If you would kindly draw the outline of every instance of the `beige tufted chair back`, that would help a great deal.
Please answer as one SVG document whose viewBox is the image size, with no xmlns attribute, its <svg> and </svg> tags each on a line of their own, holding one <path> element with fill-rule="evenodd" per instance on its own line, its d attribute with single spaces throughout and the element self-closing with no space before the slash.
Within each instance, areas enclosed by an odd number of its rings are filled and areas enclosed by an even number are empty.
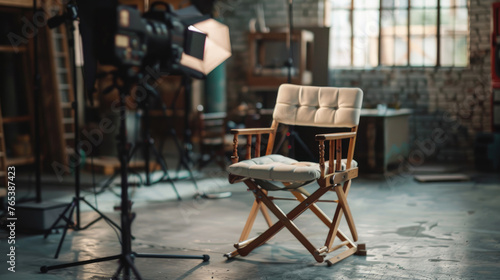
<svg viewBox="0 0 500 280">
<path fill-rule="evenodd" d="M 360 111 L 362 106 L 363 92 L 357 88 L 345 88 L 304 86 L 288 84 L 282 84 L 279 89 L 275 109 L 273 116 L 274 120 L 284 124 L 306 126 L 329 127 L 353 127 L 359 124 Z"/>
</svg>

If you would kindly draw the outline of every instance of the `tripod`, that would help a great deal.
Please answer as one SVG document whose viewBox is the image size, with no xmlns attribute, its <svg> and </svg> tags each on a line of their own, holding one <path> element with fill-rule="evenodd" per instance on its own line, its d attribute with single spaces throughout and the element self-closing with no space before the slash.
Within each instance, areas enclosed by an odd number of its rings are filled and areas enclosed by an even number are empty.
<svg viewBox="0 0 500 280">
<path fill-rule="evenodd" d="M 181 144 L 178 139 L 177 134 L 173 126 L 170 130 L 170 134 L 179 153 L 179 160 L 176 171 L 176 176 L 174 180 L 179 180 L 179 173 L 182 167 L 186 169 L 189 175 L 192 180 L 196 190 L 199 194 L 199 190 L 190 165 L 193 162 L 190 155 L 192 147 L 191 138 L 191 132 L 189 122 L 189 116 L 191 101 L 191 78 L 186 75 L 188 74 L 182 74 L 182 78 L 181 84 L 184 89 L 184 148 Z M 172 103 L 174 105 L 176 101 L 180 92 L 179 90 Z M 167 117 L 166 109 L 167 108 L 163 107 L 164 116 Z M 164 178 L 163 181 L 169 178 Z"/>
<path fill-rule="evenodd" d="M 79 148 L 79 132 L 78 127 L 79 123 L 78 112 L 78 99 L 76 77 L 75 52 L 74 27 L 73 22 L 77 17 L 77 6 L 71 3 L 67 3 L 67 11 L 63 15 L 54 17 L 48 22 L 50 28 L 54 28 L 63 23 L 65 24 L 67 33 L 70 62 L 72 69 L 73 89 L 74 99 L 72 106 L 74 113 L 74 137 L 75 166 L 74 170 L 75 174 L 75 195 L 70 203 L 66 207 L 56 220 L 46 232 L 43 238 L 47 238 L 51 231 L 57 227 L 58 223 L 63 219 L 66 223 L 54 257 L 54 258 L 58 258 L 59 253 L 66 235 L 68 229 L 71 228 L 74 230 L 83 230 L 89 227 L 98 221 L 103 219 L 120 230 L 120 227 L 96 208 L 88 202 L 85 198 L 80 196 L 80 170 L 78 164 L 80 157 Z M 82 202 L 86 204 L 100 216 L 82 228 L 80 218 L 80 203 Z M 73 214 L 76 210 L 76 224 L 73 220 Z"/>
<path fill-rule="evenodd" d="M 143 112 L 142 115 L 143 121 L 142 134 L 142 138 L 140 142 L 135 144 L 131 150 L 127 158 L 127 165 L 137 151 L 138 152 L 142 147 L 145 166 L 145 185 L 150 186 L 164 180 L 168 181 L 172 186 L 178 200 L 182 200 L 171 177 L 169 176 L 168 171 L 167 163 L 154 145 L 154 141 L 150 135 L 149 122 L 150 124 L 149 115 L 150 104 L 149 99 L 151 96 L 155 96 L 155 90 L 145 82 L 142 85 L 146 91 L 146 95 L 145 99 L 139 102 L 139 106 Z M 154 182 L 151 181 L 150 162 L 150 153 L 152 152 L 157 162 L 160 166 L 164 174 L 162 178 Z M 110 178 L 100 185 L 100 189 L 98 193 L 102 192 L 111 185 L 115 178 L 119 176 L 120 172 L 115 172 Z"/>
<path fill-rule="evenodd" d="M 293 158 L 295 157 L 295 142 L 296 140 L 299 144 L 307 154 L 311 161 L 317 161 L 313 154 L 301 138 L 299 134 L 295 130 L 294 126 L 290 125 L 288 127 L 288 133 L 284 134 L 279 143 L 276 149 L 277 152 L 282 146 L 285 140 L 287 139 L 289 144 L 288 146 L 289 152 L 289 156 Z M 288 0 L 288 13 L 289 19 L 288 26 L 289 24 L 288 33 L 288 40 L 287 44 L 289 57 L 286 62 L 287 70 L 287 82 L 290 83 L 292 82 L 293 55 L 293 46 L 292 42 L 293 30 L 293 0 Z"/>
<path fill-rule="evenodd" d="M 202 259 L 204 263 L 210 259 L 209 255 L 203 255 L 199 256 L 191 255 L 184 256 L 180 255 L 148 254 L 141 254 L 132 251 L 131 238 L 131 225 L 134 215 L 131 211 L 131 206 L 128 195 L 128 185 L 127 178 L 128 172 L 127 168 L 128 148 L 126 144 L 127 140 L 126 136 L 125 111 L 125 99 L 126 93 L 129 93 L 132 85 L 131 81 L 133 77 L 130 77 L 130 69 L 126 69 L 122 75 L 124 84 L 120 91 L 120 105 L 119 152 L 121 183 L 121 244 L 122 250 L 121 254 L 90 260 L 51 266 L 43 266 L 39 269 L 43 274 L 51 270 L 64 268 L 106 261 L 115 260 L 120 260 L 119 266 L 112 279 L 116 279 L 122 274 L 124 279 L 129 280 L 132 272 L 137 279 L 142 279 L 140 274 L 134 263 L 134 258 L 165 258 L 188 259 Z"/>
<path fill-rule="evenodd" d="M 177 137 L 177 133 L 173 127 L 169 130 L 179 153 L 179 160 L 176 172 L 176 178 L 173 180 L 179 180 L 179 173 L 182 167 L 186 169 L 193 182 L 196 191 L 195 198 L 202 198 L 211 199 L 226 198 L 232 195 L 230 192 L 226 192 L 215 194 L 210 194 L 200 191 L 190 165 L 194 162 L 191 158 L 192 147 L 191 138 L 191 132 L 189 120 L 189 115 L 191 103 L 192 86 L 191 85 L 192 80 L 188 73 L 182 73 L 181 84 L 184 89 L 184 146 L 183 148 Z M 174 105 L 180 92 L 177 93 L 172 103 Z M 163 105 L 164 116 L 167 117 L 166 109 Z M 168 177 L 163 179 L 163 181 L 170 178 Z"/>
</svg>

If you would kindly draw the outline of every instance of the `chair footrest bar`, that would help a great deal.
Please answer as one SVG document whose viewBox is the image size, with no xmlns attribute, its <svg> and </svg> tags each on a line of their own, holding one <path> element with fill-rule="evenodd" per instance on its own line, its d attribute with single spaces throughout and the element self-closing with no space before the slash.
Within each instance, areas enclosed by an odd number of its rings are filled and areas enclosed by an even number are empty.
<svg viewBox="0 0 500 280">
<path fill-rule="evenodd" d="M 328 266 L 330 266 L 352 255 L 358 250 L 356 249 L 358 248 L 354 247 L 352 248 L 351 248 L 326 261 Z"/>
<path fill-rule="evenodd" d="M 347 241 L 345 241 L 329 249 L 327 253 L 330 253 L 343 247 L 348 245 L 350 243 Z"/>
<path fill-rule="evenodd" d="M 258 237 L 254 237 L 249 239 L 248 239 L 238 243 L 235 243 L 234 246 L 236 249 L 240 249 L 246 246 L 251 242 L 257 238 Z"/>
<path fill-rule="evenodd" d="M 268 196 L 269 199 L 274 200 L 278 200 L 295 201 L 299 201 L 298 199 L 294 198 L 277 197 L 273 196 Z M 315 202 L 335 203 L 338 203 L 338 200 L 318 200 Z"/>
<path fill-rule="evenodd" d="M 235 251 L 228 253 L 224 254 L 223 256 L 227 258 L 228 259 L 230 259 L 235 257 L 239 255 L 238 251 L 236 249 Z"/>
<path fill-rule="evenodd" d="M 328 250 L 329 249 L 325 246 L 318 248 L 314 253 L 317 255 L 321 255 L 325 254 Z"/>
</svg>

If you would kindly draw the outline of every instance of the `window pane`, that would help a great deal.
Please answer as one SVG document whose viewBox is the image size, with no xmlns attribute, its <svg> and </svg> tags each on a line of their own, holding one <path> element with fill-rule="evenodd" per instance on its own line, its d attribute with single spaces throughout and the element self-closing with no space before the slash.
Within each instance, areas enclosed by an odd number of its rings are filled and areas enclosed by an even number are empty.
<svg viewBox="0 0 500 280">
<path fill-rule="evenodd" d="M 458 8 L 457 7 L 456 12 L 455 31 L 462 31 L 467 32 L 468 28 L 468 13 L 466 8 Z"/>
<path fill-rule="evenodd" d="M 351 6 L 351 0 L 331 0 L 330 3 L 332 8 L 350 8 Z"/>
<path fill-rule="evenodd" d="M 379 17 L 378 16 L 378 10 L 363 10 L 359 11 L 354 11 L 354 17 L 353 21 L 354 27 L 354 34 L 358 36 L 366 36 L 370 37 L 374 36 L 378 36 L 379 27 L 378 24 Z"/>
<path fill-rule="evenodd" d="M 412 9 L 410 12 L 410 34 L 423 34 L 423 27 L 425 19 L 425 14 L 423 9 Z"/>
<path fill-rule="evenodd" d="M 351 34 L 351 30 L 350 15 L 349 17 L 350 12 L 346 10 L 336 10 L 332 12 L 332 28 L 331 28 L 334 33 L 334 36 L 350 36 Z"/>
<path fill-rule="evenodd" d="M 407 32 L 408 14 L 407 10 L 403 10 L 399 9 L 394 11 L 395 23 L 395 24 L 398 28 L 397 29 L 397 30 L 402 29 L 398 27 L 404 27 L 405 33 L 406 34 Z"/>
<path fill-rule="evenodd" d="M 437 24 L 437 9 L 426 9 L 424 15 L 424 25 L 429 26 L 433 26 L 434 28 Z"/>
<path fill-rule="evenodd" d="M 421 8 L 423 7 L 432 8 L 436 8 L 437 6 L 437 0 L 411 0 L 411 7 Z"/>
<path fill-rule="evenodd" d="M 355 37 L 353 44 L 353 66 L 360 67 L 368 67 L 366 66 L 376 67 L 378 63 L 378 38 L 360 37 Z"/>
<path fill-rule="evenodd" d="M 455 39 L 455 58 L 454 62 L 455 66 L 463 67 L 468 65 L 468 61 L 467 48 L 468 50 L 467 41 L 467 36 L 457 36 Z"/>
<path fill-rule="evenodd" d="M 382 0 L 382 8 L 393 8 L 396 1 L 397 0 Z"/>
<path fill-rule="evenodd" d="M 366 65 L 367 65 L 368 49 L 368 41 L 366 37 L 356 37 L 354 38 L 353 47 L 353 66 L 362 67 Z"/>
<path fill-rule="evenodd" d="M 394 11 L 392 10 L 384 10 L 382 11 L 381 20 L 381 35 L 393 35 L 394 33 L 394 24 L 395 26 L 394 19 Z"/>
<path fill-rule="evenodd" d="M 394 65 L 399 66 L 404 66 L 408 65 L 408 38 L 405 34 L 405 36 L 397 36 L 395 39 L 395 60 Z"/>
<path fill-rule="evenodd" d="M 424 7 L 425 3 L 425 0 L 411 0 L 411 7 L 416 7 L 420 8 Z"/>
<path fill-rule="evenodd" d="M 410 36 L 410 64 L 413 66 L 435 66 L 436 62 L 437 44 L 435 36 L 428 36 L 424 37 L 420 36 Z"/>
<path fill-rule="evenodd" d="M 441 10 L 441 35 L 451 35 L 454 33 L 455 17 L 455 9 L 451 9 L 443 8 Z"/>
<path fill-rule="evenodd" d="M 394 37 L 390 36 L 382 36 L 381 39 L 382 39 L 381 46 L 381 64 L 387 66 L 393 66 L 394 64 L 395 52 L 394 46 L 395 47 Z"/>
<path fill-rule="evenodd" d="M 379 7 L 379 1 L 369 0 L 354 0 L 354 5 L 353 5 L 355 9 L 378 9 Z"/>
<path fill-rule="evenodd" d="M 360 67 L 369 67 L 369 66 L 373 67 L 377 66 L 378 61 L 377 48 L 376 40 L 371 39 L 366 37 L 355 37 L 353 47 L 353 66 Z"/>
<path fill-rule="evenodd" d="M 441 3 L 441 7 L 467 7 L 467 0 L 441 0 L 440 5 Z"/>
<path fill-rule="evenodd" d="M 437 14 L 437 9 L 415 9 L 411 11 L 410 19 L 411 23 L 410 30 L 410 34 L 415 35 L 432 34 L 436 34 Z"/>
<path fill-rule="evenodd" d="M 457 8 L 458 7 L 467 7 L 467 0 L 455 0 Z"/>
<path fill-rule="evenodd" d="M 378 66 L 379 61 L 378 58 L 378 47 L 379 49 L 378 42 L 378 37 L 372 37 L 370 38 L 369 39 L 369 44 L 368 48 L 369 53 L 368 60 L 369 66 L 374 67 Z"/>
<path fill-rule="evenodd" d="M 442 8 L 451 7 L 455 5 L 456 0 L 441 0 L 440 4 Z"/>
<path fill-rule="evenodd" d="M 330 54 L 331 54 L 330 58 L 330 62 L 332 66 L 351 66 L 351 41 L 350 37 L 333 37 L 331 47 Z"/>
<path fill-rule="evenodd" d="M 421 36 L 410 36 L 410 65 L 415 66 L 421 66 L 423 65 L 424 57 L 423 45 L 423 41 Z"/>
<path fill-rule="evenodd" d="M 407 8 L 408 6 L 408 0 L 382 0 L 382 7 L 385 8 Z"/>
<path fill-rule="evenodd" d="M 453 66 L 454 64 L 454 54 L 453 56 L 454 41 L 453 37 L 449 36 L 443 36 L 441 37 L 440 48 L 440 54 L 441 66 Z"/>
<path fill-rule="evenodd" d="M 424 1 L 425 7 L 430 8 L 437 8 L 438 1 L 436 0 L 426 0 Z"/>
<path fill-rule="evenodd" d="M 435 36 L 426 36 L 424 39 L 423 55 L 424 57 L 424 66 L 435 66 L 437 63 L 437 41 Z"/>
</svg>

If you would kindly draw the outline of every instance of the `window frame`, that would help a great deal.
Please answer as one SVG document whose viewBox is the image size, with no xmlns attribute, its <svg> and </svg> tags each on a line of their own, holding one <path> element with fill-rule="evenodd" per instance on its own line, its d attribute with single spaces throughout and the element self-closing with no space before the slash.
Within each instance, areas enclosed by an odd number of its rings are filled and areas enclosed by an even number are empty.
<svg viewBox="0 0 500 280">
<path fill-rule="evenodd" d="M 469 13 L 470 7 L 470 2 L 466 1 L 465 6 L 461 5 L 452 5 L 444 7 L 441 4 L 441 0 L 437 0 L 435 9 L 437 14 L 436 19 L 436 61 L 435 65 L 425 65 L 423 62 L 421 65 L 411 64 L 410 55 L 411 57 L 411 12 L 420 9 L 424 10 L 430 8 L 425 6 L 421 7 L 415 7 L 411 5 L 412 0 L 407 0 L 407 7 L 402 9 L 398 8 L 394 5 L 383 8 L 383 0 L 379 0 L 378 8 L 364 9 L 355 8 L 354 0 L 350 0 L 350 5 L 341 8 L 332 6 L 332 0 L 326 0 L 330 6 L 327 14 L 331 22 L 331 13 L 336 10 L 341 11 L 347 11 L 349 16 L 350 30 L 350 61 L 349 65 L 334 65 L 333 61 L 330 66 L 337 69 L 363 69 L 386 68 L 464 68 L 470 68 L 470 17 Z M 442 66 L 441 46 L 442 42 L 441 29 L 443 25 L 441 15 L 442 8 L 449 9 L 466 9 L 467 13 L 466 48 L 466 65 L 457 65 L 453 54 L 453 64 Z M 391 65 L 386 64 L 382 64 L 382 19 L 383 11 L 398 10 L 405 10 L 407 14 L 406 31 L 406 37 L 407 41 L 406 46 L 406 65 L 401 65 L 395 64 L 395 60 Z M 377 65 L 373 66 L 366 62 L 364 66 L 358 66 L 354 65 L 354 41 L 356 37 L 354 25 L 354 13 L 361 10 L 378 10 Z M 456 29 L 453 30 L 453 39 L 457 39 Z M 456 47 L 453 47 L 453 53 L 456 53 Z M 333 36 L 330 40 L 335 40 Z"/>
</svg>

